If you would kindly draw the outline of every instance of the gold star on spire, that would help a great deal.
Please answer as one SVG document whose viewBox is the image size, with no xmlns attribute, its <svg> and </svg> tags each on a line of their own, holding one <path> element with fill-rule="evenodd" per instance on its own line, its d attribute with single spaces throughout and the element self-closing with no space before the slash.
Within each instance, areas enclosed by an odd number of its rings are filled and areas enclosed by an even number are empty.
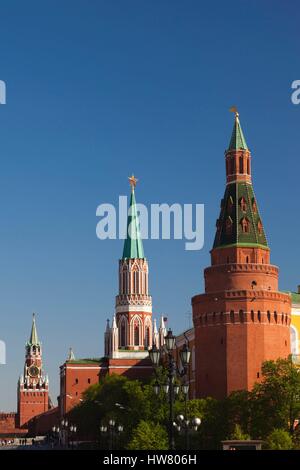
<svg viewBox="0 0 300 470">
<path fill-rule="evenodd" d="M 130 177 L 128 177 L 130 185 L 132 189 L 132 191 L 133 191 L 137 183 L 138 179 L 132 174 L 132 176 Z"/>
<path fill-rule="evenodd" d="M 235 113 L 235 115 L 236 121 L 238 119 L 239 115 L 238 111 L 236 106 L 232 106 L 229 110 L 231 112 Z"/>
</svg>

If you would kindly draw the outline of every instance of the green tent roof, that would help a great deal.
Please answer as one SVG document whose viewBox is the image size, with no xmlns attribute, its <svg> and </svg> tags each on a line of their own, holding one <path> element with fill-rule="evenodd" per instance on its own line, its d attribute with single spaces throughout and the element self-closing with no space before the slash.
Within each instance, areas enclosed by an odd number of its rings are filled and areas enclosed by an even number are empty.
<svg viewBox="0 0 300 470">
<path fill-rule="evenodd" d="M 217 229 L 214 242 L 214 248 L 222 247 L 230 245 L 253 246 L 259 246 L 268 249 L 268 245 L 263 226 L 252 185 L 245 182 L 235 182 L 227 185 L 224 196 L 221 202 L 221 206 L 220 215 L 217 221 Z M 248 228 L 247 233 L 243 229 L 243 223 L 247 222 Z"/>
<path fill-rule="evenodd" d="M 240 124 L 238 114 L 236 114 L 235 121 L 229 146 L 228 150 L 248 149 Z"/>
<path fill-rule="evenodd" d="M 134 189 L 132 188 L 130 203 L 128 214 L 127 225 L 127 237 L 124 244 L 123 254 L 122 258 L 144 258 L 144 253 L 142 241 L 140 231 L 140 227 L 139 220 L 137 212 L 135 196 Z"/>
</svg>

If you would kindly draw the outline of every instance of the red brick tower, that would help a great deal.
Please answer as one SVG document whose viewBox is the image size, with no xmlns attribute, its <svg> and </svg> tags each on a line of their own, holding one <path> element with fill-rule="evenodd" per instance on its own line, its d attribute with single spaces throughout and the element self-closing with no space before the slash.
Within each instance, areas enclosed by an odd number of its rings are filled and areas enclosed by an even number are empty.
<svg viewBox="0 0 300 470">
<path fill-rule="evenodd" d="M 18 383 L 18 423 L 20 427 L 26 427 L 29 420 L 35 416 L 47 411 L 49 408 L 48 383 L 48 377 L 43 375 L 42 364 L 42 352 L 41 343 L 38 338 L 35 319 L 34 313 L 30 338 L 25 347 L 26 351 L 24 371 L 24 375 L 21 376 Z"/>
<path fill-rule="evenodd" d="M 211 252 L 211 266 L 205 269 L 205 293 L 193 297 L 192 301 L 195 330 L 196 364 L 196 392 L 198 397 L 209 396 L 221 398 L 236 390 L 245 389 L 250 390 L 255 382 L 260 379 L 262 362 L 269 359 L 275 359 L 288 356 L 290 351 L 290 337 L 291 303 L 289 295 L 278 291 L 278 268 L 270 263 L 270 253 L 251 181 L 251 155 L 242 132 L 238 114 L 235 109 L 235 122 L 229 147 L 225 154 L 227 184 L 221 206 L 213 248 Z"/>
</svg>

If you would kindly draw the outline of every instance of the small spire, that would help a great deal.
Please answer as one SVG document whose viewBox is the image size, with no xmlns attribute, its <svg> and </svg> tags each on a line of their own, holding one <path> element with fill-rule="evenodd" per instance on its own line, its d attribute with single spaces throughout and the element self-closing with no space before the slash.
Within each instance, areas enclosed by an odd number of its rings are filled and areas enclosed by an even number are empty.
<svg viewBox="0 0 300 470">
<path fill-rule="evenodd" d="M 137 179 L 132 175 L 129 179 L 132 190 L 131 194 L 130 203 L 128 214 L 127 225 L 127 233 L 124 245 L 122 259 L 131 259 L 136 258 L 140 259 L 144 258 L 144 254 L 142 241 L 140 231 L 140 225 L 137 210 L 134 189 L 136 185 Z"/>
<path fill-rule="evenodd" d="M 110 323 L 109 319 L 107 319 L 106 326 L 106 332 L 109 332 L 110 330 Z"/>
<path fill-rule="evenodd" d="M 230 112 L 233 112 L 235 115 L 235 120 L 231 138 L 228 150 L 248 149 L 241 127 L 239 119 L 239 114 L 237 109 L 234 105 L 230 108 Z"/>
<path fill-rule="evenodd" d="M 69 348 L 69 352 L 68 356 L 67 361 L 74 361 L 75 359 L 75 357 L 72 347 Z"/>
<path fill-rule="evenodd" d="M 40 344 L 38 338 L 36 326 L 35 315 L 35 313 L 33 313 L 32 326 L 30 338 L 29 343 L 31 345 L 38 345 Z"/>
<path fill-rule="evenodd" d="M 116 317 L 114 314 L 112 324 L 112 329 L 116 329 L 117 328 Z"/>
</svg>

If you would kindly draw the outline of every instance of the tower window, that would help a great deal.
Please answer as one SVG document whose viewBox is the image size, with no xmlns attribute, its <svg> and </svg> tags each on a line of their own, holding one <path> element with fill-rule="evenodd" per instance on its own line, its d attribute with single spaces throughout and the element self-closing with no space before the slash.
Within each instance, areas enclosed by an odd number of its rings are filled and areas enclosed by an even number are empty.
<svg viewBox="0 0 300 470">
<path fill-rule="evenodd" d="M 247 256 L 246 258 L 246 262 L 248 265 L 249 261 L 249 256 Z"/>
<path fill-rule="evenodd" d="M 278 312 L 274 311 L 274 318 L 276 325 L 278 320 L 277 316 L 277 313 Z"/>
<path fill-rule="evenodd" d="M 262 235 L 263 231 L 263 227 L 261 221 L 259 220 L 257 224 L 257 227 L 259 235 Z"/>
<path fill-rule="evenodd" d="M 232 225 L 233 223 L 231 217 L 229 217 L 231 216 L 227 217 L 226 222 L 226 233 L 227 235 L 231 235 L 232 231 Z"/>
<path fill-rule="evenodd" d="M 235 321 L 234 315 L 234 311 L 232 309 L 230 312 L 230 319 L 231 323 L 234 323 Z"/>
<path fill-rule="evenodd" d="M 134 344 L 135 346 L 139 346 L 139 326 L 138 322 L 135 322 L 134 327 Z"/>
<path fill-rule="evenodd" d="M 248 157 L 247 160 L 247 174 L 250 175 L 250 161 Z"/>
<path fill-rule="evenodd" d="M 120 347 L 125 347 L 126 345 L 126 329 L 125 320 L 123 317 L 121 321 L 120 332 Z"/>
<path fill-rule="evenodd" d="M 257 316 L 258 317 L 258 321 L 261 322 L 261 313 L 259 310 Z"/>
<path fill-rule="evenodd" d="M 244 173 L 244 164 L 243 157 L 239 157 L 239 173 L 242 174 Z"/>
<path fill-rule="evenodd" d="M 76 377 L 75 382 L 77 385 L 79 381 L 78 382 L 78 378 L 77 379 Z"/>
<path fill-rule="evenodd" d="M 247 205 L 246 201 L 244 197 L 241 197 L 240 202 L 240 206 L 242 211 L 245 212 L 247 211 Z"/>
<path fill-rule="evenodd" d="M 149 347 L 150 345 L 150 330 L 149 326 L 146 326 L 145 333 L 145 347 Z"/>
<path fill-rule="evenodd" d="M 257 373 L 257 378 L 261 377 L 260 376 L 260 373 L 258 371 Z"/>
<path fill-rule="evenodd" d="M 89 377 L 88 379 L 88 384 L 92 383 L 91 382 L 91 379 Z"/>
<path fill-rule="evenodd" d="M 252 202 L 252 210 L 255 215 L 257 212 L 257 207 L 255 199 L 253 197 Z"/>
<path fill-rule="evenodd" d="M 239 313 L 239 317 L 240 323 L 244 323 L 244 314 L 243 310 L 240 310 Z"/>
<path fill-rule="evenodd" d="M 255 311 L 251 310 L 251 321 L 254 322 L 254 312 Z"/>
<path fill-rule="evenodd" d="M 242 232 L 245 233 L 249 233 L 250 231 L 250 225 L 249 220 L 245 217 L 243 218 L 242 218 L 240 223 L 242 228 Z"/>
<path fill-rule="evenodd" d="M 284 315 L 282 312 L 281 321 L 283 325 L 284 322 Z"/>
<path fill-rule="evenodd" d="M 270 311 L 268 311 L 267 313 L 267 317 L 269 324 L 271 320 L 271 318 Z"/>
</svg>

